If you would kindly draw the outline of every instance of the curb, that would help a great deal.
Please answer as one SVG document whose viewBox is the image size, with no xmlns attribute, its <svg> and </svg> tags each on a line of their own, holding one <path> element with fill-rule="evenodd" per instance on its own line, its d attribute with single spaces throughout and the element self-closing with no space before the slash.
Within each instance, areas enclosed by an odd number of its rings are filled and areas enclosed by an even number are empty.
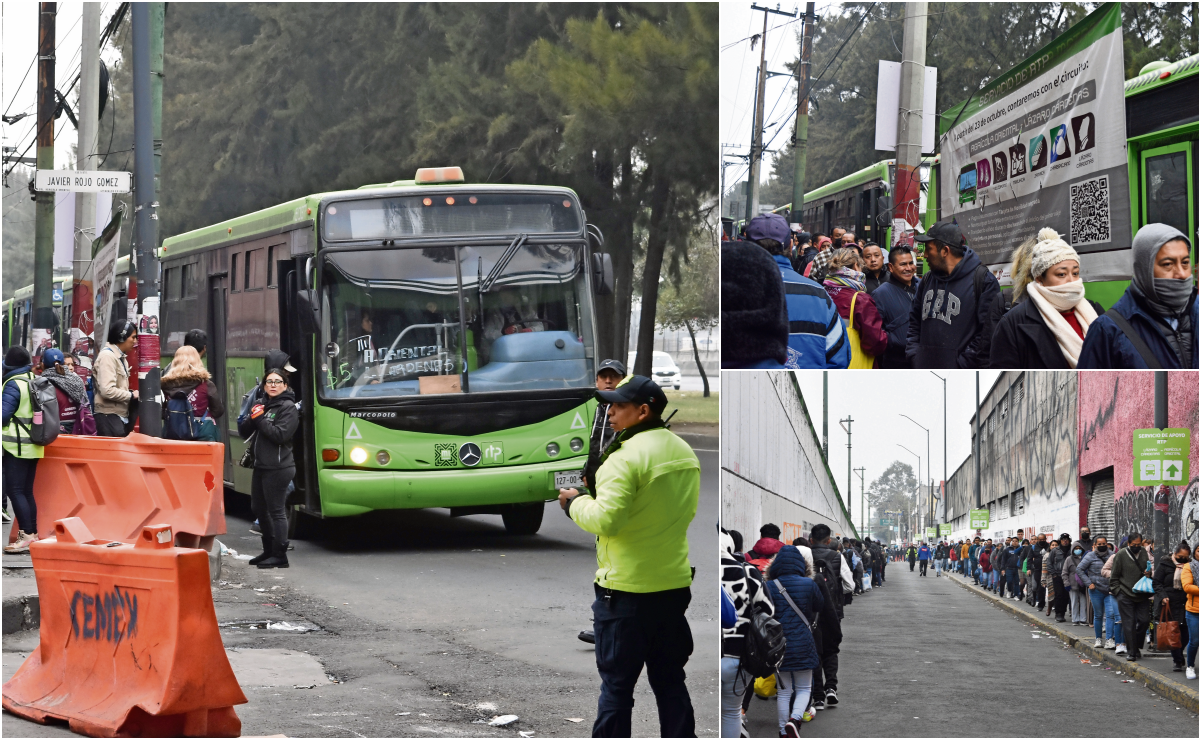
<svg viewBox="0 0 1201 740">
<path fill-rule="evenodd" d="M 1043 620 L 1040 615 L 1028 612 L 982 589 L 975 588 L 970 583 L 958 576 L 951 577 L 951 581 L 974 594 L 984 596 L 995 605 L 1024 619 L 1035 622 L 1079 652 L 1089 656 L 1093 661 L 1103 662 L 1122 669 L 1128 675 L 1139 680 L 1157 693 L 1177 703 L 1194 713 L 1198 713 L 1198 691 L 1180 686 L 1174 682 L 1167 679 L 1157 672 L 1146 669 L 1134 662 L 1129 662 L 1104 649 L 1098 649 L 1080 639 L 1075 635 L 1059 627 L 1056 623 Z"/>
<path fill-rule="evenodd" d="M 4 597 L 3 602 L 3 634 L 9 634 L 25 630 L 36 629 L 40 626 L 40 603 L 38 594 L 24 596 Z"/>
</svg>

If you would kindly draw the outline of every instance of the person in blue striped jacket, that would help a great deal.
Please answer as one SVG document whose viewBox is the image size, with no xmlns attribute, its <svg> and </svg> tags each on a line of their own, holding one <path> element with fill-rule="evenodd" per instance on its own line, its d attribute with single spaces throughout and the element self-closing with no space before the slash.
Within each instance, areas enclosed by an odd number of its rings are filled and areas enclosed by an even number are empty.
<svg viewBox="0 0 1201 740">
<path fill-rule="evenodd" d="M 834 303 L 820 284 L 797 273 L 784 253 L 785 247 L 791 241 L 788 222 L 780 214 L 768 213 L 753 217 L 746 228 L 747 239 L 766 249 L 779 266 L 785 289 L 789 325 L 788 356 L 785 367 L 789 369 L 828 369 L 847 368 L 851 358 L 851 351 L 845 328 Z"/>
</svg>

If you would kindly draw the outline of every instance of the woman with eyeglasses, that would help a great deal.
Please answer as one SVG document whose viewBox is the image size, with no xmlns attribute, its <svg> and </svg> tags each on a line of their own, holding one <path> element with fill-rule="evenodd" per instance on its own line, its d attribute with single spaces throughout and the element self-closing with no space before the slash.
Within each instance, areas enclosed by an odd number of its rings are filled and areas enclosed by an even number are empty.
<svg viewBox="0 0 1201 740">
<path fill-rule="evenodd" d="M 295 464 L 292 451 L 292 440 L 299 426 L 299 413 L 296 406 L 296 396 L 288 386 L 287 371 L 281 368 L 267 370 L 260 389 L 260 402 L 251 407 L 248 414 L 238 419 L 238 433 L 253 446 L 253 469 L 251 491 L 251 507 L 261 526 L 263 553 L 248 562 L 261 568 L 287 568 L 288 527 L 285 509 L 288 488 L 295 475 Z"/>
<path fill-rule="evenodd" d="M 94 412 L 97 434 L 101 436 L 124 437 L 132 431 L 135 419 L 131 410 L 138 398 L 138 391 L 129 391 L 130 368 L 125 356 L 137 346 L 137 331 L 134 322 L 126 320 L 112 324 L 109 329 L 107 344 L 98 354 L 94 364 L 95 387 Z"/>
</svg>

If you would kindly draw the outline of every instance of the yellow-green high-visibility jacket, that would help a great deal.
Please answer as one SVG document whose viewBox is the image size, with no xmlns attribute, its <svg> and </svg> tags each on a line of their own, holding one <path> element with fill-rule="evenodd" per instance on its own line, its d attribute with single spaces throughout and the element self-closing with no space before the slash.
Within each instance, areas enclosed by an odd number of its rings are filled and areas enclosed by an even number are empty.
<svg viewBox="0 0 1201 740">
<path fill-rule="evenodd" d="M 32 372 L 10 376 L 7 381 L 13 381 L 20 393 L 20 405 L 1 432 L 3 450 L 16 457 L 27 459 L 41 459 L 44 455 L 44 447 L 32 444 L 28 432 L 33 422 L 33 407 L 31 399 L 29 382 L 33 377 Z"/>
</svg>

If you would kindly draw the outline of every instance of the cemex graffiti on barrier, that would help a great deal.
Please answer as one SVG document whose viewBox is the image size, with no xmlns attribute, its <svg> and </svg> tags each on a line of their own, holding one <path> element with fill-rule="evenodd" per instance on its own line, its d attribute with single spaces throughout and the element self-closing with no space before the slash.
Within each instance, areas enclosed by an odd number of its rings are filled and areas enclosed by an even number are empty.
<svg viewBox="0 0 1201 740">
<path fill-rule="evenodd" d="M 1133 433 L 1133 486 L 1171 485 L 1181 485 L 1189 479 L 1190 430 L 1182 428 L 1168 428 L 1164 429 L 1136 429 Z"/>
</svg>

